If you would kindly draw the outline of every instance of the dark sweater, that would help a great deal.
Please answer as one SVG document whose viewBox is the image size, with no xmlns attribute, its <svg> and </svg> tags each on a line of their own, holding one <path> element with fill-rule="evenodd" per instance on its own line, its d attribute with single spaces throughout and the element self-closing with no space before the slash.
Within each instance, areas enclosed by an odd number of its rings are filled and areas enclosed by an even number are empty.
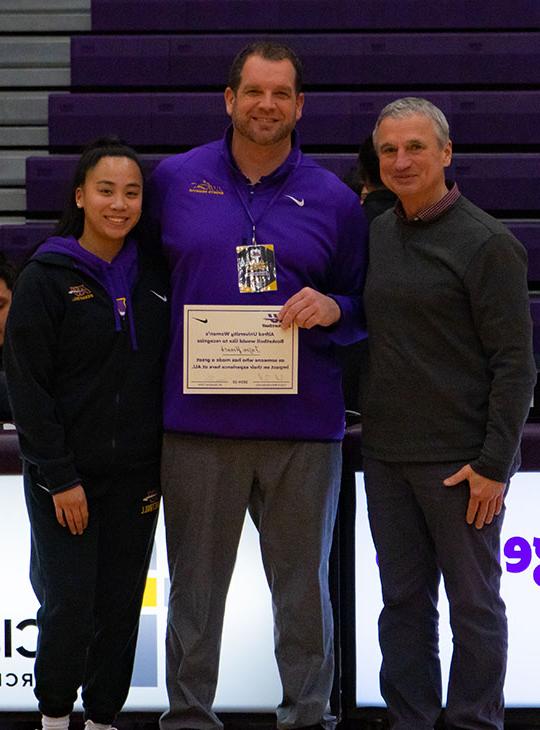
<svg viewBox="0 0 540 730">
<path fill-rule="evenodd" d="M 525 249 L 502 224 L 463 198 L 433 222 L 404 222 L 391 210 L 376 219 L 371 227 L 370 262 L 365 291 L 365 304 L 370 346 L 369 382 L 364 405 L 363 451 L 366 456 L 389 461 L 466 461 L 481 475 L 504 482 L 519 465 L 519 445 L 523 426 L 527 416 L 536 379 L 536 370 L 532 350 L 532 331 L 527 288 L 527 262 Z"/>
</svg>

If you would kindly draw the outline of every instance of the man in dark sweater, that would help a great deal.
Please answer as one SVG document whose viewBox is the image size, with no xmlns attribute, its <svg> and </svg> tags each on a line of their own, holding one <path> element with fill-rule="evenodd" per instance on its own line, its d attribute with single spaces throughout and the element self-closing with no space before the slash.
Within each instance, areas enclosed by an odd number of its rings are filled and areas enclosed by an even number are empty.
<svg viewBox="0 0 540 730">
<path fill-rule="evenodd" d="M 373 136 L 384 184 L 398 195 L 397 207 L 378 217 L 371 226 L 370 265 L 364 296 L 370 344 L 369 382 L 364 407 L 363 448 L 370 525 L 378 554 L 384 604 L 378 627 L 382 652 L 381 687 L 393 730 L 432 730 L 440 712 L 442 691 L 438 647 L 437 594 L 442 573 L 449 602 L 454 645 L 446 711 L 448 729 L 503 730 L 503 687 L 506 663 L 507 631 L 505 608 L 500 595 L 499 541 L 508 481 L 519 465 L 519 446 L 536 379 L 527 288 L 527 263 L 525 250 L 503 225 L 461 196 L 456 184 L 446 187 L 444 173 L 452 154 L 447 121 L 441 111 L 424 99 L 406 98 L 394 102 L 381 111 Z"/>
</svg>

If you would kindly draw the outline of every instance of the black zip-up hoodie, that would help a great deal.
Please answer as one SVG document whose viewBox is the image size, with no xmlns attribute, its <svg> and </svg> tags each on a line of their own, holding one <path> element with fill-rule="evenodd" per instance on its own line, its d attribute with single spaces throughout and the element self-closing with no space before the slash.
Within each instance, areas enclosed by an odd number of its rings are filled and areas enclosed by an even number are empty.
<svg viewBox="0 0 540 730">
<path fill-rule="evenodd" d="M 126 270 L 120 277 L 127 289 L 122 297 L 110 279 L 118 281 L 118 270 L 101 276 L 100 269 L 89 267 L 87 251 L 79 257 L 74 239 L 50 238 L 26 266 L 18 278 L 8 319 L 4 357 L 10 399 L 23 457 L 36 482 L 54 494 L 80 482 L 90 494 L 101 477 L 136 469 L 159 461 L 161 441 L 163 357 L 168 336 L 168 274 L 162 263 L 140 251 L 126 263 Z M 65 245 L 66 253 L 49 252 Z"/>
</svg>

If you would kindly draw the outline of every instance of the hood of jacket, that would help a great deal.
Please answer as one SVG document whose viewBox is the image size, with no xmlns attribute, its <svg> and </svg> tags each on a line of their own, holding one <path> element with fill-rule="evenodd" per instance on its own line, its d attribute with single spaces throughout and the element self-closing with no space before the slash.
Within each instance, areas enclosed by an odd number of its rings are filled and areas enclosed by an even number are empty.
<svg viewBox="0 0 540 730">
<path fill-rule="evenodd" d="M 98 282 L 105 290 L 111 299 L 114 314 L 116 331 L 121 331 L 124 320 L 128 323 L 132 348 L 137 350 L 137 344 L 131 294 L 137 278 L 138 270 L 138 248 L 136 243 L 133 239 L 127 238 L 122 248 L 111 262 L 106 261 L 84 248 L 79 243 L 74 237 L 53 236 L 47 239 L 36 251 L 31 259 L 44 260 L 47 254 L 59 254 L 67 257 L 73 262 L 73 266 L 82 271 Z"/>
</svg>

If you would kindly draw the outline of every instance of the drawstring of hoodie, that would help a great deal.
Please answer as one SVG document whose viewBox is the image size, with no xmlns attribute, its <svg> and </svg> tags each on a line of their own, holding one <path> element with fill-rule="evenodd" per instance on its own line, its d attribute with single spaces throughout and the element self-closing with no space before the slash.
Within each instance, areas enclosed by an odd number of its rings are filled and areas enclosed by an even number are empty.
<svg viewBox="0 0 540 730">
<path fill-rule="evenodd" d="M 105 271 L 107 280 L 107 284 L 106 288 L 111 296 L 113 304 L 115 323 L 115 330 L 118 332 L 123 329 L 123 322 L 127 320 L 132 350 L 137 351 L 138 349 L 130 288 L 126 278 L 124 270 L 116 271 L 116 282 L 114 276 L 108 267 Z M 119 289 L 125 296 L 116 296 Z M 120 277 L 121 287 L 118 287 L 118 279 Z"/>
</svg>

